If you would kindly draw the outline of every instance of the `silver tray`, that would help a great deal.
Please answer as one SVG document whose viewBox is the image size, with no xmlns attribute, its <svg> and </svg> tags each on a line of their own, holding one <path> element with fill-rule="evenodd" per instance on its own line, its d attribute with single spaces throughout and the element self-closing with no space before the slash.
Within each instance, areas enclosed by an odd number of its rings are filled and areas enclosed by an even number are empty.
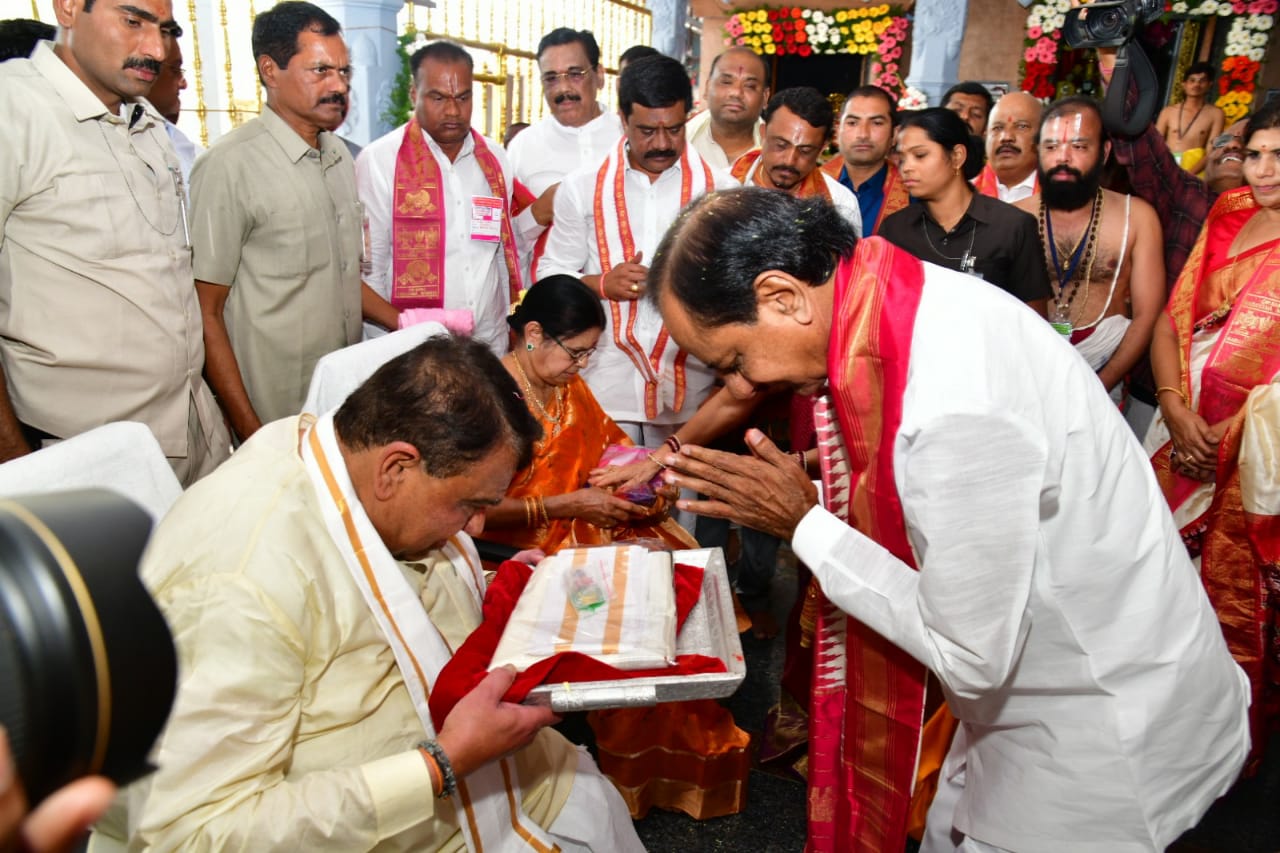
<svg viewBox="0 0 1280 853">
<path fill-rule="evenodd" d="M 746 669 L 736 622 L 723 554 L 720 548 L 674 551 L 672 561 L 703 567 L 704 572 L 701 596 L 677 637 L 677 654 L 698 654 L 717 657 L 725 663 L 726 672 L 542 685 L 530 691 L 525 704 L 549 705 L 557 713 L 600 709 L 651 706 L 665 702 L 728 697 L 733 694 L 745 677 Z"/>
</svg>

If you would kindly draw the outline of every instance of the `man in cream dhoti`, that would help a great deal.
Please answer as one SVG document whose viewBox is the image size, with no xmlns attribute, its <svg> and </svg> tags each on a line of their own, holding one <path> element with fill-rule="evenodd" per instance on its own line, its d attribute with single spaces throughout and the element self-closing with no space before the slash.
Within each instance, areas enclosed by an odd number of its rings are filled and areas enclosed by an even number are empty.
<svg viewBox="0 0 1280 853">
<path fill-rule="evenodd" d="M 640 850 L 624 804 L 585 754 L 545 727 L 556 719 L 548 709 L 501 702 L 515 670 L 499 668 L 464 698 L 437 730 L 426 703 L 441 668 L 479 621 L 484 578 L 467 535 L 482 529 L 484 510 L 500 500 L 516 467 L 526 463 L 539 430 L 502 365 L 478 341 L 437 337 L 384 365 L 333 414 L 289 418 L 267 425 L 198 488 L 187 492 L 158 528 L 141 571 L 173 629 L 183 674 L 173 713 L 156 751 L 157 773 L 129 792 L 130 849 L 361 850 Z"/>
<path fill-rule="evenodd" d="M 709 495 L 689 508 L 786 537 L 818 581 L 809 775 L 809 851 L 903 850 L 928 668 L 961 726 L 941 772 L 922 851 L 1160 851 L 1196 822 L 1236 778 L 1248 747 L 1246 675 L 1234 663 L 1142 450 L 1085 363 L 1019 302 L 975 279 L 922 262 L 875 236 L 861 241 L 826 204 L 750 188 L 710 195 L 691 206 L 659 247 L 649 282 L 673 338 L 719 371 L 735 397 L 782 386 L 820 395 L 814 406 L 824 506 L 806 471 L 758 432 L 748 432 L 749 457 L 687 445 L 662 457 L 668 481 Z"/>
<path fill-rule="evenodd" d="M 418 49 L 410 59 L 414 113 L 408 124 L 374 141 L 364 149 L 356 164 L 357 189 L 368 218 L 371 252 L 365 297 L 366 338 L 397 328 L 399 313 L 406 308 L 444 309 L 443 323 L 459 331 L 471 331 L 501 357 L 507 350 L 506 318 L 511 301 L 521 288 L 519 253 L 511 221 L 512 171 L 503 148 L 471 129 L 473 59 L 464 49 L 450 42 L 435 42 Z"/>
<path fill-rule="evenodd" d="M 681 63 L 662 55 L 630 62 L 620 81 L 619 92 L 624 135 L 605 161 L 569 174 L 560 186 L 555 199 L 554 226 L 535 274 L 538 279 L 559 273 L 577 276 L 600 294 L 606 309 L 606 325 L 597 353 L 583 375 L 602 408 L 639 446 L 658 446 L 692 415 L 711 387 L 713 374 L 670 341 L 657 311 L 642 299 L 647 265 L 663 233 L 689 201 L 713 189 L 735 185 L 730 175 L 714 172 L 686 142 L 685 124 L 692 101 L 692 88 Z"/>
<path fill-rule="evenodd" d="M 1039 193 L 1014 205 L 1037 217 L 1053 294 L 1049 310 L 1050 323 L 1068 338 L 1095 371 L 1103 385 L 1118 396 L 1120 383 L 1145 353 L 1165 298 L 1162 235 L 1156 212 L 1145 201 L 1100 188 L 1100 174 L 1111 144 L 1104 139 L 1098 103 L 1086 97 L 1071 97 L 1055 103 L 1045 113 L 1040 129 Z"/>
</svg>

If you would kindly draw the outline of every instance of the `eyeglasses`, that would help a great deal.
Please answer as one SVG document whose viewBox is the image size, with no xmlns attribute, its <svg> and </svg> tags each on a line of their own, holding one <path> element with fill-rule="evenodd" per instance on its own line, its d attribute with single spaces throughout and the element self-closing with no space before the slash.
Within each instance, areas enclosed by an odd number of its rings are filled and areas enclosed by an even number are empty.
<svg viewBox="0 0 1280 853">
<path fill-rule="evenodd" d="M 585 365 L 593 354 L 598 350 L 595 346 L 584 350 L 573 350 L 569 348 L 561 341 L 556 336 L 548 336 L 569 356 L 572 362 L 581 366 Z"/>
<path fill-rule="evenodd" d="M 349 83 L 353 76 L 353 69 L 349 66 L 339 67 L 323 65 L 309 66 L 303 69 L 310 73 L 317 82 L 327 79 L 330 75 L 335 73 L 345 82 Z"/>
<path fill-rule="evenodd" d="M 1214 149 L 1221 149 L 1226 147 L 1234 141 L 1242 146 L 1244 141 L 1243 136 L 1229 133 L 1223 133 L 1212 140 L 1211 147 Z"/>
<path fill-rule="evenodd" d="M 547 72 L 541 75 L 541 80 L 544 87 L 554 86 L 559 81 L 565 79 L 572 83 L 580 83 L 584 81 L 591 70 L 587 70 L 574 68 L 564 72 Z"/>
</svg>

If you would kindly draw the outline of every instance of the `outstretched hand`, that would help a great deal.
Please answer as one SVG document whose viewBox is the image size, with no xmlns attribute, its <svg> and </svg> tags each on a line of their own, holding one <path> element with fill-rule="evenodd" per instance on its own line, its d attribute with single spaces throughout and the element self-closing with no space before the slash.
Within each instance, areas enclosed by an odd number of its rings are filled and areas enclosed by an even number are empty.
<svg viewBox="0 0 1280 853">
<path fill-rule="evenodd" d="M 506 702 L 502 698 L 516 678 L 517 670 L 508 665 L 493 670 L 454 706 L 440 731 L 437 739 L 457 776 L 461 778 L 482 766 L 529 744 L 540 729 L 558 722 L 560 718 L 549 707 Z"/>
<path fill-rule="evenodd" d="M 745 437 L 752 456 L 727 453 L 687 444 L 677 453 L 669 453 L 659 459 L 669 467 L 663 477 L 669 484 L 690 489 L 706 496 L 706 500 L 679 500 L 677 506 L 701 515 L 730 519 L 753 529 L 790 541 L 799 522 L 818 501 L 817 491 L 807 474 L 792 456 L 783 452 L 759 430 L 751 429 Z"/>
<path fill-rule="evenodd" d="M 650 459 L 642 459 L 629 464 L 600 467 L 591 470 L 588 475 L 588 484 L 614 492 L 622 492 L 637 488 L 647 483 L 663 469 Z"/>
</svg>

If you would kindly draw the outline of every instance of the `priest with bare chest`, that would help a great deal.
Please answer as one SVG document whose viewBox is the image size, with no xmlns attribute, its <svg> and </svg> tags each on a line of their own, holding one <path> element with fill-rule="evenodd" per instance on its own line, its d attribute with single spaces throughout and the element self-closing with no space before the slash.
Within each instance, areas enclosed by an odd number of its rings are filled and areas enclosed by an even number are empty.
<svg viewBox="0 0 1280 853">
<path fill-rule="evenodd" d="M 1076 347 L 1108 390 L 1114 390 L 1148 348 L 1155 323 L 1165 299 L 1161 228 L 1154 209 L 1143 200 L 1101 188 L 1100 174 L 1111 144 L 1104 139 L 1099 105 L 1091 99 L 1074 97 L 1061 100 L 1047 110 L 1041 124 L 1038 176 L 1041 192 L 1015 205 L 1036 216 L 1053 294 L 1049 310 L 1050 323 Z"/>
</svg>

